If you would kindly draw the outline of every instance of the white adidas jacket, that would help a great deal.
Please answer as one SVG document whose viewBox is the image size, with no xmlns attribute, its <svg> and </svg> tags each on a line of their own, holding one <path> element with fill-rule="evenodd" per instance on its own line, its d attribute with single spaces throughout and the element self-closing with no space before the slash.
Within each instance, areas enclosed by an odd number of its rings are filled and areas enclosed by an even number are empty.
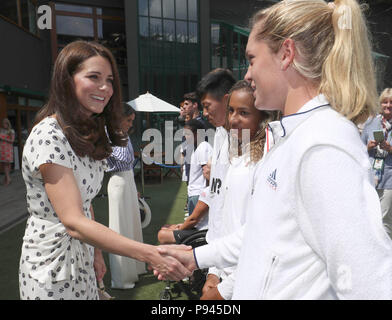
<svg viewBox="0 0 392 320">
<path fill-rule="evenodd" d="M 195 249 L 195 256 L 200 267 L 215 265 L 221 268 L 238 262 L 233 299 L 392 299 L 392 250 L 391 241 L 383 229 L 379 199 L 372 183 L 372 175 L 365 146 L 361 142 L 357 127 L 328 106 L 324 96 L 320 95 L 307 103 L 295 114 L 285 117 L 279 122 L 272 123 L 271 127 L 274 131 L 275 145 L 265 157 L 262 165 L 258 167 L 254 179 L 254 189 L 245 226 L 238 232 L 208 245 Z"/>
</svg>

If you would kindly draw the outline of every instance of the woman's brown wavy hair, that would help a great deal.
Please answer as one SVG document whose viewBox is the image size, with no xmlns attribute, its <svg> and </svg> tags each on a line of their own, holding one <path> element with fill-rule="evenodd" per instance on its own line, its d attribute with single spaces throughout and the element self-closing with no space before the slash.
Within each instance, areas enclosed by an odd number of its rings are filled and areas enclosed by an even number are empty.
<svg viewBox="0 0 392 320">
<path fill-rule="evenodd" d="M 121 146 L 126 146 L 126 137 L 120 130 L 120 119 L 122 112 L 122 100 L 120 80 L 118 71 L 115 60 L 111 52 L 103 46 L 95 42 L 79 41 L 75 41 L 64 47 L 58 56 L 54 65 L 48 102 L 39 112 L 35 120 L 35 124 L 47 117 L 55 114 L 57 121 L 61 127 L 72 148 L 77 155 L 81 157 L 88 156 L 96 160 L 101 160 L 108 157 L 112 151 L 112 145 Z M 101 114 L 95 114 L 90 117 L 83 113 L 82 108 L 76 96 L 73 78 L 74 74 L 80 70 L 84 61 L 95 56 L 100 56 L 108 60 L 111 66 L 113 75 L 113 94 L 108 103 Z M 107 129 L 107 135 L 105 131 L 105 125 Z"/>
</svg>

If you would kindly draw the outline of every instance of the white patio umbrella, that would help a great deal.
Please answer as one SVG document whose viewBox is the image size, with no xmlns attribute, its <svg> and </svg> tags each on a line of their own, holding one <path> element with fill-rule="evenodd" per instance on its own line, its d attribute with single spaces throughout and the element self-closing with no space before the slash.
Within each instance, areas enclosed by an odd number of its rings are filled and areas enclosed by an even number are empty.
<svg viewBox="0 0 392 320">
<path fill-rule="evenodd" d="M 130 106 L 137 112 L 175 112 L 180 113 L 180 109 L 177 107 L 168 103 L 165 101 L 147 92 L 146 94 L 141 95 L 137 98 L 126 103 Z M 142 192 L 142 196 L 144 196 L 144 177 L 143 160 L 141 159 L 140 164 L 141 162 L 141 174 Z M 141 158 L 142 158 L 142 150 L 140 150 L 140 154 Z"/>
<path fill-rule="evenodd" d="M 180 109 L 177 107 L 166 102 L 147 92 L 146 94 L 141 95 L 137 98 L 126 103 L 129 105 L 136 111 L 141 112 L 175 112 L 179 113 Z"/>
</svg>

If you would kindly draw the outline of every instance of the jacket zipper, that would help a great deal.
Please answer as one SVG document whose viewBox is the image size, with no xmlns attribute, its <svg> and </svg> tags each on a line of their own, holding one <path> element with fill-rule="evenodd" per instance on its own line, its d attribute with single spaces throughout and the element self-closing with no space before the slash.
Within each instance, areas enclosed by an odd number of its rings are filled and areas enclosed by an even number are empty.
<svg viewBox="0 0 392 320">
<path fill-rule="evenodd" d="M 272 279 L 273 273 L 277 265 L 278 261 L 278 256 L 274 255 L 272 258 L 272 260 L 269 271 L 268 271 L 264 285 L 261 298 L 264 299 L 265 299 Z"/>
</svg>

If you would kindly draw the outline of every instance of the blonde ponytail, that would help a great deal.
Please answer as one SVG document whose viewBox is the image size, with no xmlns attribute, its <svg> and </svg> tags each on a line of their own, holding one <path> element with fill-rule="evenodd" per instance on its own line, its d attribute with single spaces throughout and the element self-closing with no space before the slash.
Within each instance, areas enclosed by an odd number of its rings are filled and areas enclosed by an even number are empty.
<svg viewBox="0 0 392 320">
<path fill-rule="evenodd" d="M 335 37 L 334 43 L 324 63 L 323 68 L 320 86 L 320 92 L 326 95 L 332 107 L 350 120 L 357 124 L 364 122 L 370 116 L 377 114 L 379 110 L 378 98 L 376 86 L 376 80 L 371 52 L 370 38 L 364 17 L 360 5 L 354 0 L 336 0 L 332 15 L 332 21 Z"/>
<path fill-rule="evenodd" d="M 273 53 L 277 53 L 285 39 L 289 38 L 294 40 L 298 54 L 294 59 L 292 66 L 303 76 L 313 82 L 327 98 L 334 109 L 357 124 L 363 122 L 370 116 L 377 114 L 379 109 L 374 70 L 371 54 L 371 49 L 367 27 L 359 5 L 355 0 L 337 0 L 329 6 L 324 0 L 284 0 L 255 14 L 251 21 L 251 28 L 256 31 L 256 40 L 266 40 Z"/>
</svg>

